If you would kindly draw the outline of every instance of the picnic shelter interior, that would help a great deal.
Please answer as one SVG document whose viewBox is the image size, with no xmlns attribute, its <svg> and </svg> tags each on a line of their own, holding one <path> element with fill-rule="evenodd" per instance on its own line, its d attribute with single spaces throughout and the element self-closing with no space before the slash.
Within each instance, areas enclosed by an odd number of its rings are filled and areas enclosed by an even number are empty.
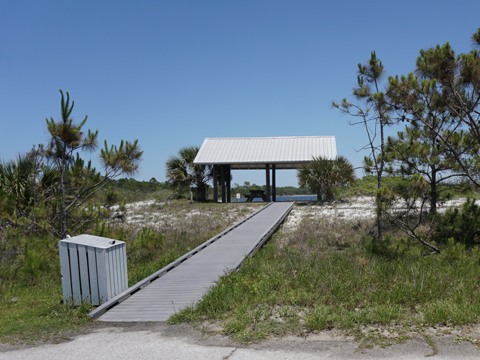
<svg viewBox="0 0 480 360">
<path fill-rule="evenodd" d="M 238 138 L 206 138 L 201 146 L 193 164 L 211 165 L 213 169 L 213 193 L 214 201 L 226 203 L 231 202 L 231 170 L 265 170 L 265 190 L 251 190 L 246 201 L 250 201 L 259 196 L 266 202 L 277 201 L 276 186 L 276 170 L 297 169 L 302 165 L 309 162 L 318 157 L 333 159 L 337 157 L 335 136 L 292 136 L 290 137 L 260 137 Z"/>
</svg>

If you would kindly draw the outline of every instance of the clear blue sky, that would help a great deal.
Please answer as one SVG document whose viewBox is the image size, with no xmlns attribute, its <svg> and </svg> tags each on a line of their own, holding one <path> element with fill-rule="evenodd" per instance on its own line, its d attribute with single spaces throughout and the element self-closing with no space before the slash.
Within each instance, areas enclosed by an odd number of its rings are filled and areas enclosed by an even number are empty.
<svg viewBox="0 0 480 360">
<path fill-rule="evenodd" d="M 46 143 L 48 136 L 45 123 L 47 117 L 59 118 L 59 88 L 69 92 L 75 103 L 74 118 L 80 120 L 88 114 L 87 128 L 98 129 L 101 142 L 118 143 L 120 139 L 138 139 L 145 155 L 137 178 L 165 180 L 165 161 L 183 146 L 200 145 L 205 137 L 318 135 L 336 135 L 338 154 L 344 155 L 356 166 L 360 166 L 363 154 L 357 152 L 366 142 L 361 128 L 349 126 L 347 118 L 331 107 L 331 101 L 349 97 L 356 80 L 357 63 L 367 61 L 372 50 L 376 51 L 389 75 L 404 74 L 413 69 L 419 50 L 449 41 L 457 52 L 469 51 L 471 44 L 471 36 L 480 25 L 480 1 L 388 1 L 250 0 L 234 1 L 222 0 L 92 1 L 46 0 L 42 1 L 0 0 L 0 160 L 9 160 L 29 150 L 33 144 Z M 233 182 L 242 183 L 246 180 L 264 184 L 263 173 L 244 171 L 235 173 Z M 278 185 L 296 185 L 295 172 L 286 171 L 278 174 Z"/>
</svg>

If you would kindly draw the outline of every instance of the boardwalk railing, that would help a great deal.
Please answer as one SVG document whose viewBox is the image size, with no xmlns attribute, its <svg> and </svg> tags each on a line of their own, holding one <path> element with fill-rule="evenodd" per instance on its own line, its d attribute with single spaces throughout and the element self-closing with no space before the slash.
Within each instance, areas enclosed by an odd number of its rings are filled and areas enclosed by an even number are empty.
<svg viewBox="0 0 480 360">
<path fill-rule="evenodd" d="M 211 238 L 197 247 L 161 269 L 132 286 L 123 292 L 119 294 L 90 312 L 89 316 L 94 319 L 99 317 L 113 307 L 124 301 L 131 296 L 170 271 L 181 264 L 188 259 L 201 251 L 250 219 L 273 204 L 269 203 L 242 220 L 236 223 L 217 235 Z M 274 230 L 262 235 L 261 245 L 265 242 Z M 288 214 L 288 211 L 275 227 L 275 230 L 278 226 Z M 248 254 L 249 256 L 262 245 L 258 246 Z M 240 267 L 244 260 L 243 258 L 236 268 Z"/>
<path fill-rule="evenodd" d="M 238 269 L 243 263 L 247 257 L 251 257 L 255 252 L 263 246 L 263 245 L 272 235 L 282 223 L 289 214 L 291 210 L 293 207 L 293 203 L 291 203 L 291 204 L 286 211 L 270 229 L 264 233 L 262 235 L 259 241 L 256 245 L 238 264 L 234 269 Z M 272 204 L 271 202 L 269 205 Z"/>
</svg>

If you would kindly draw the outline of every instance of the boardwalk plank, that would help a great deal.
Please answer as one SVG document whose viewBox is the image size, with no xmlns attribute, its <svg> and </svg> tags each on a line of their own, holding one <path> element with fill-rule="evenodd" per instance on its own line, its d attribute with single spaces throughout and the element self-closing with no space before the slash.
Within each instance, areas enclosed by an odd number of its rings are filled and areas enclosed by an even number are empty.
<svg viewBox="0 0 480 360">
<path fill-rule="evenodd" d="M 221 276 L 237 268 L 247 255 L 251 253 L 273 228 L 279 225 L 279 221 L 290 211 L 293 203 L 273 203 L 245 222 L 168 272 L 140 290 L 119 304 L 113 307 L 98 318 L 102 321 L 117 322 L 146 321 L 165 321 L 171 316 L 182 309 L 193 305 L 202 298 Z"/>
</svg>

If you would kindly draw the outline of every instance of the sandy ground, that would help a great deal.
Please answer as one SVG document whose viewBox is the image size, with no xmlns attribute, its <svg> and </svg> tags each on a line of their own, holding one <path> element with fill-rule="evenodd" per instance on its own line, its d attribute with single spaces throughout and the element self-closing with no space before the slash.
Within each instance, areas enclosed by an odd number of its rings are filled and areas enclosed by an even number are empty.
<svg viewBox="0 0 480 360">
<path fill-rule="evenodd" d="M 318 205 L 309 203 L 295 206 L 284 223 L 286 229 L 294 229 L 304 217 L 322 217 L 334 220 L 340 218 L 355 220 L 370 219 L 375 216 L 375 205 L 373 197 L 368 197 L 357 197 L 346 201 L 336 202 L 332 204 Z M 193 210 L 184 209 L 178 214 L 173 214 L 166 211 L 162 211 L 162 207 L 168 204 L 154 200 L 149 200 L 126 204 L 126 211 L 123 220 L 124 224 L 129 225 L 149 226 L 156 227 L 157 224 L 169 221 L 173 221 L 199 215 L 212 216 L 208 211 L 201 212 L 197 209 Z M 257 209 L 257 208 L 242 204 L 231 204 L 235 206 L 227 210 L 226 215 L 235 220 L 240 220 L 239 212 L 245 217 Z M 455 207 L 459 207 L 465 202 L 465 198 L 460 198 L 446 201 L 438 205 L 438 211 L 442 212 L 449 208 Z M 119 210 L 117 205 L 111 208 L 114 214 L 124 213 Z M 397 204 L 397 208 L 402 208 L 402 204 Z"/>
<path fill-rule="evenodd" d="M 147 200 L 126 204 L 125 209 L 121 209 L 117 206 L 111 207 L 113 222 L 119 223 L 125 226 L 136 228 L 149 227 L 159 230 L 166 226 L 170 227 L 175 224 L 184 223 L 185 219 L 200 217 L 209 217 L 211 221 L 218 222 L 218 209 L 212 208 L 205 208 L 200 210 L 197 208 L 191 209 L 187 206 L 183 208 L 176 208 L 173 212 L 169 207 L 169 202 L 161 202 L 154 200 Z M 234 223 L 242 219 L 257 210 L 258 206 L 251 206 L 244 204 L 232 204 L 222 212 L 222 219 Z"/>
<path fill-rule="evenodd" d="M 372 219 L 375 215 L 375 205 L 373 197 L 357 197 L 349 200 L 331 204 L 319 205 L 308 203 L 304 205 L 298 205 L 294 207 L 283 225 L 285 229 L 293 230 L 300 223 L 302 218 L 307 217 L 322 217 L 334 220 L 340 218 L 355 220 Z M 194 216 L 215 216 L 206 211 L 183 209 L 177 214 L 173 214 L 167 211 L 161 209 L 168 204 L 154 200 L 148 200 L 127 204 L 124 213 L 123 224 L 133 226 L 149 226 L 154 228 L 163 223 L 168 222 L 176 221 Z M 258 208 L 242 204 L 232 204 L 234 206 L 227 210 L 225 215 L 236 221 L 252 212 Z M 438 211 L 442 212 L 449 208 L 456 207 L 460 207 L 465 201 L 464 197 L 459 199 L 449 200 L 439 204 Z M 123 214 L 119 209 L 117 205 L 111 208 L 114 214 Z M 402 208 L 402 204 L 397 204 L 397 208 Z"/>
<path fill-rule="evenodd" d="M 375 215 L 375 205 L 373 197 L 358 197 L 342 202 L 337 202 L 332 204 L 320 205 L 316 205 L 308 204 L 303 206 L 299 205 L 294 207 L 283 225 L 285 229 L 292 230 L 299 224 L 304 217 L 321 217 L 333 220 L 340 218 L 354 220 L 373 219 Z M 460 207 L 466 200 L 460 197 L 459 199 L 449 200 L 439 204 L 438 209 L 439 212 L 444 212 L 446 209 L 454 207 Z M 402 204 L 397 204 L 398 209 L 402 209 Z"/>
</svg>

